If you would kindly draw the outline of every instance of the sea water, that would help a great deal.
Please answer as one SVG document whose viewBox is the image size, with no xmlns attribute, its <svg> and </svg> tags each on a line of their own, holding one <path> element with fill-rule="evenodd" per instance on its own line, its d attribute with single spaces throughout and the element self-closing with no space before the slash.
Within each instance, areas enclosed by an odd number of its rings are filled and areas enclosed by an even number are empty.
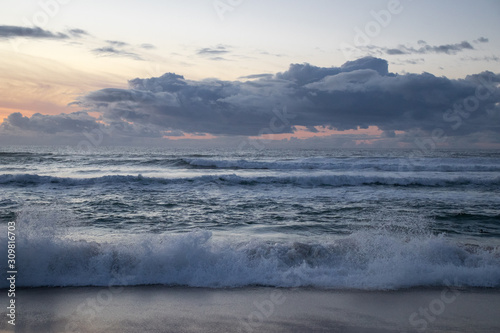
<svg viewBox="0 0 500 333">
<path fill-rule="evenodd" d="M 395 289 L 422 286 L 500 287 L 500 151 L 478 151 L 436 150 L 424 153 L 410 150 L 352 149 L 270 149 L 237 151 L 225 149 L 187 149 L 112 147 L 97 147 L 89 151 L 78 151 L 70 147 L 0 147 L 0 244 L 7 244 L 7 223 L 16 221 L 17 287 L 135 285 L 156 284 L 213 287 L 267 286 L 372 289 Z M 1 288 L 6 288 L 7 253 L 0 262 Z"/>
</svg>

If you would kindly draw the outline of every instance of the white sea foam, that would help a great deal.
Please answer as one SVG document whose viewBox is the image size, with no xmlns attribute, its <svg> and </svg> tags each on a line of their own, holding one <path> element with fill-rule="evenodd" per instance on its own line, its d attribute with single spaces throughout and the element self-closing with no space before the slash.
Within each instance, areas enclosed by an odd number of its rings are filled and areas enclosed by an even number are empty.
<svg viewBox="0 0 500 333">
<path fill-rule="evenodd" d="M 127 235 L 105 241 L 93 241 L 84 234 L 69 234 L 67 214 L 33 208 L 24 210 L 17 218 L 17 237 L 18 287 L 58 286 L 105 286 L 109 284 L 133 285 L 154 284 L 216 287 L 234 287 L 256 285 L 288 287 L 307 286 L 334 288 L 391 289 L 419 286 L 439 286 L 450 283 L 463 286 L 500 287 L 500 249 L 461 245 L 442 235 L 434 235 L 425 231 L 425 225 L 385 224 L 370 230 L 362 230 L 341 238 L 299 242 L 271 242 L 256 238 L 248 239 L 212 237 L 212 232 L 202 230 L 180 234 L 149 234 Z M 7 287 L 6 279 L 2 278 L 0 288 Z M 6 273 L 5 263 L 1 263 L 0 269 Z M 5 239 L 6 232 L 2 231 L 2 244 Z"/>
</svg>

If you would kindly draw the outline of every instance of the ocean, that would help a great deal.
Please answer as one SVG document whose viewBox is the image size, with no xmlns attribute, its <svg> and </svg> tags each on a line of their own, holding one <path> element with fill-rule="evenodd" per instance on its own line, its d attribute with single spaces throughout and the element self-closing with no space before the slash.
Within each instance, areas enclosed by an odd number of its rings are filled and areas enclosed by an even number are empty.
<svg viewBox="0 0 500 333">
<path fill-rule="evenodd" d="M 219 288 L 256 286 L 378 290 L 448 286 L 500 288 L 500 151 L 474 150 L 436 150 L 425 152 L 399 149 L 284 149 L 240 150 L 195 148 L 185 149 L 130 147 L 96 147 L 89 151 L 76 151 L 74 147 L 10 147 L 0 147 L 0 240 L 7 244 L 7 223 L 16 222 L 16 241 L 17 287 L 53 287 L 127 285 L 159 285 Z M 7 288 L 7 253 L 0 262 L 1 278 L 0 288 Z"/>
</svg>

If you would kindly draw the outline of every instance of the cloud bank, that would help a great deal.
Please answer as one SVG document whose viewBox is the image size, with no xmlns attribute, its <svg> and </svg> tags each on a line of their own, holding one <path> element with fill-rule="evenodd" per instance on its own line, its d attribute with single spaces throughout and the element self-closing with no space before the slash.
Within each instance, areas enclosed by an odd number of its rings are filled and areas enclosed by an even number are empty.
<svg viewBox="0 0 500 333">
<path fill-rule="evenodd" d="M 498 131 L 498 127 L 492 123 L 486 110 L 496 110 L 500 95 L 496 86 L 500 79 L 499 75 L 487 72 L 457 80 L 439 77 L 427 73 L 419 74 L 396 75 L 389 72 L 387 61 L 379 58 L 367 57 L 354 61 L 348 62 L 340 67 L 318 67 L 308 64 L 292 64 L 287 71 L 249 81 L 223 81 L 214 79 L 197 81 L 187 80 L 181 75 L 169 73 L 159 77 L 129 80 L 129 89 L 107 89 L 91 92 L 82 99 L 82 103 L 88 110 L 100 112 L 104 121 L 124 121 L 171 130 L 181 130 L 188 133 L 209 133 L 215 135 L 256 135 L 269 124 L 274 109 L 286 106 L 289 114 L 293 115 L 288 124 L 276 132 L 285 133 L 293 132 L 293 126 L 327 126 L 340 130 L 363 128 L 375 126 L 388 131 L 406 131 L 412 129 L 430 130 L 447 124 L 443 116 L 449 109 L 454 110 L 454 105 L 475 96 L 477 88 L 489 98 L 481 100 L 476 110 L 467 117 L 468 126 L 462 126 L 452 134 L 459 135 L 490 129 Z M 479 88 L 484 81 L 489 86 Z"/>
<path fill-rule="evenodd" d="M 96 126 L 112 126 L 120 129 L 119 135 L 146 137 L 161 137 L 170 133 L 210 134 L 217 136 L 257 136 L 271 130 L 272 134 L 293 133 L 297 126 L 303 126 L 314 134 L 316 125 L 341 131 L 376 126 L 383 131 L 386 138 L 395 138 L 396 131 L 432 133 L 436 128 L 443 129 L 448 136 L 500 137 L 500 93 L 498 88 L 500 75 L 488 71 L 457 80 L 434 76 L 428 73 L 399 75 L 389 72 L 387 60 L 371 57 L 365 57 L 338 67 L 319 67 L 308 64 L 292 64 L 287 71 L 269 75 L 246 76 L 252 80 L 240 81 L 227 81 L 212 79 L 193 81 L 174 73 L 167 73 L 159 77 L 137 78 L 129 81 L 129 89 L 104 89 L 91 92 L 81 98 L 77 103 L 87 112 L 97 112 L 102 115 Z M 93 122 L 84 111 L 73 115 L 23 117 L 19 114 L 10 115 L 1 126 L 0 131 L 64 131 L 76 131 L 94 126 Z"/>
<path fill-rule="evenodd" d="M 24 117 L 21 113 L 17 112 L 9 115 L 0 126 L 3 131 L 31 131 L 50 134 L 55 134 L 61 132 L 74 132 L 89 131 L 98 128 L 99 125 L 94 118 L 90 116 L 85 112 L 77 112 L 69 114 L 51 115 L 43 115 L 39 113 L 34 114 L 30 117 Z"/>
</svg>

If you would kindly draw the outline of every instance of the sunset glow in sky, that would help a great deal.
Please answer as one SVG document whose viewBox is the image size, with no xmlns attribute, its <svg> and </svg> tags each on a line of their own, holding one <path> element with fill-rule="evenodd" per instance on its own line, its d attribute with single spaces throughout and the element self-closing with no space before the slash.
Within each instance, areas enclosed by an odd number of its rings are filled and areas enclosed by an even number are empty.
<svg viewBox="0 0 500 333">
<path fill-rule="evenodd" d="M 0 14 L 0 144 L 77 142 L 88 133 L 99 131 L 108 144 L 182 141 L 193 139 L 226 142 L 266 139 L 289 141 L 294 138 L 315 144 L 321 142 L 344 147 L 361 145 L 411 147 L 417 138 L 430 138 L 441 146 L 500 148 L 500 75 L 500 2 L 496 0 L 463 1 L 397 0 L 347 2 L 332 0 L 299 1 L 271 0 L 195 0 L 189 1 L 159 0 L 131 1 L 29 0 L 9 2 Z"/>
</svg>

